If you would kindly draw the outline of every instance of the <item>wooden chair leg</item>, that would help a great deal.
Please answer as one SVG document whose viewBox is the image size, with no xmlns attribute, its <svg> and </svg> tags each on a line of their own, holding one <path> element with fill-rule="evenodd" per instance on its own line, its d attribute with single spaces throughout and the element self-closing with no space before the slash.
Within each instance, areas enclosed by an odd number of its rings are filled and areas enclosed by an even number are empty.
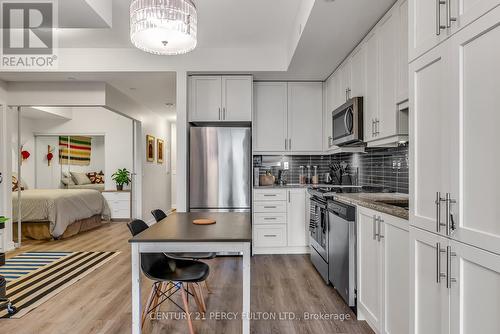
<svg viewBox="0 0 500 334">
<path fill-rule="evenodd" d="M 141 329 L 143 327 L 147 316 L 147 312 L 149 308 L 152 304 L 152 301 L 155 293 L 155 289 L 154 284 L 151 289 L 150 293 L 142 313 Z"/>
<path fill-rule="evenodd" d="M 206 288 L 208 293 L 211 294 L 212 292 L 208 285 L 207 280 L 205 280 L 204 282 L 203 280 L 205 287 Z"/>
<path fill-rule="evenodd" d="M 198 307 L 199 312 L 201 313 L 205 313 L 202 302 L 200 298 L 199 292 L 197 290 L 196 283 L 193 283 L 189 285 L 191 285 L 193 289 L 192 290 L 193 296 Z"/>
<path fill-rule="evenodd" d="M 186 318 L 188 322 L 188 325 L 190 334 L 194 334 L 194 332 L 191 317 L 188 304 L 187 295 L 186 291 L 184 289 L 184 284 L 182 284 L 180 289 L 182 298 L 183 301 L 186 314 Z"/>
<path fill-rule="evenodd" d="M 198 289 L 200 301 L 203 309 L 202 313 L 206 313 L 207 309 L 205 301 L 205 299 L 201 285 L 198 283 L 196 283 L 196 288 Z"/>
</svg>

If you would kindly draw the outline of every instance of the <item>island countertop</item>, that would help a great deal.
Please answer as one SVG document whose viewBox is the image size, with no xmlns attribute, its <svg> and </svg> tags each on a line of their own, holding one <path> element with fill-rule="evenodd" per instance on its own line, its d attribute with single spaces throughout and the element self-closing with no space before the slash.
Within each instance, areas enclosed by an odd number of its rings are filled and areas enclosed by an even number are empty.
<svg viewBox="0 0 500 334">
<path fill-rule="evenodd" d="M 251 213 L 227 212 L 190 212 L 186 213 L 174 213 L 129 240 L 130 243 L 139 242 L 248 242 L 252 240 L 251 217 Z M 213 219 L 217 223 L 210 225 L 198 225 L 192 224 L 193 220 L 203 218 Z"/>
</svg>

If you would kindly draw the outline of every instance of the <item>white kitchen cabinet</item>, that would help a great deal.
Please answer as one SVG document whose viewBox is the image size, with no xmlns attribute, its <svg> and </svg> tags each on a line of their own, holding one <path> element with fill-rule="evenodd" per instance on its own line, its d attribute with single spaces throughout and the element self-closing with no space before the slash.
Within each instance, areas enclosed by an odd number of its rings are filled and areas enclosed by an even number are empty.
<svg viewBox="0 0 500 334">
<path fill-rule="evenodd" d="M 290 82 L 288 85 L 288 150 L 294 152 L 322 152 L 323 131 L 322 130 L 323 126 L 322 121 L 323 117 L 322 82 Z"/>
<path fill-rule="evenodd" d="M 189 107 L 190 121 L 217 121 L 221 120 L 222 110 L 222 78 L 219 76 L 194 76 L 190 78 L 190 88 L 189 99 L 190 103 Z"/>
<path fill-rule="evenodd" d="M 410 31 L 409 38 L 409 50 L 410 60 L 414 60 L 446 39 L 468 25 L 500 4 L 500 0 L 445 0 L 439 3 L 434 0 L 409 0 L 409 27 Z"/>
<path fill-rule="evenodd" d="M 500 254 L 500 209 L 498 191 L 500 187 L 500 178 L 496 175 L 500 169 L 500 154 L 496 144 L 498 140 L 498 126 L 500 122 L 500 114 L 497 109 L 500 104 L 500 7 L 497 7 L 450 38 L 449 48 L 451 49 L 451 74 L 445 82 L 451 87 L 451 104 L 452 117 L 449 122 L 451 129 L 448 142 L 449 162 L 445 165 L 451 178 L 450 186 L 445 190 L 456 203 L 450 204 L 449 223 L 455 223 L 451 233 L 451 238 Z"/>
<path fill-rule="evenodd" d="M 354 51 L 352 55 L 350 60 L 351 64 L 351 97 L 361 97 L 365 96 L 365 88 L 366 84 L 365 77 L 365 48 L 364 43 Z"/>
<path fill-rule="evenodd" d="M 222 76 L 222 101 L 223 121 L 230 121 L 241 122 L 246 121 L 250 122 L 252 119 L 252 93 L 253 81 L 251 76 Z"/>
<path fill-rule="evenodd" d="M 255 110 L 253 124 L 253 150 L 260 152 L 281 152 L 286 150 L 287 146 L 287 128 L 288 90 L 286 82 L 256 82 L 254 85 L 254 100 Z"/>
<path fill-rule="evenodd" d="M 305 188 L 292 188 L 288 189 L 254 189 L 253 200 L 253 254 L 303 254 L 309 252 L 309 221 L 306 214 L 309 210 Z"/>
<path fill-rule="evenodd" d="M 450 0 L 444 0 L 442 5 L 438 5 L 438 0 L 409 0 L 409 59 L 413 60 L 420 56 L 447 38 L 449 34 L 446 28 L 446 1 Z"/>
<path fill-rule="evenodd" d="M 449 93 L 449 68 L 450 64 L 449 49 L 446 42 L 410 64 L 410 103 L 412 110 L 410 120 L 410 140 L 412 144 L 409 149 L 411 158 L 410 169 L 410 224 L 429 231 L 444 233 L 444 227 L 437 224 L 445 222 L 444 208 L 445 202 L 439 202 L 442 209 L 438 218 L 437 215 L 439 211 L 436 202 L 437 193 L 441 193 L 442 198 L 450 189 L 450 172 L 453 168 L 450 158 L 450 110 L 448 101 Z"/>
<path fill-rule="evenodd" d="M 391 334 L 402 334 L 409 333 L 409 305 L 410 301 L 409 290 L 410 281 L 409 264 L 409 236 L 408 221 L 403 220 L 389 215 L 380 215 L 381 219 L 381 233 L 383 237 L 381 240 L 382 254 L 382 279 L 383 285 L 382 289 L 383 293 L 382 300 L 382 333 Z"/>
<path fill-rule="evenodd" d="M 398 68 L 397 75 L 397 104 L 408 100 L 409 96 L 409 71 L 408 62 L 409 64 L 408 49 L 408 1 L 405 0 L 398 3 L 397 8 L 399 18 L 397 30 L 398 45 L 397 52 L 397 64 Z"/>
<path fill-rule="evenodd" d="M 383 333 L 394 333 L 401 334 L 408 333 L 409 327 L 409 260 L 409 241 L 408 222 L 402 219 L 358 206 L 357 210 L 358 256 L 358 319 L 365 319 L 376 332 Z"/>
<path fill-rule="evenodd" d="M 454 334 L 471 333 L 500 333 L 500 256 L 456 241 L 450 241 L 449 247 L 450 275 L 449 289 L 451 294 L 450 301 L 450 332 Z"/>
<path fill-rule="evenodd" d="M 323 152 L 323 82 L 260 82 L 255 84 L 255 108 L 253 136 L 254 137 L 254 153 L 303 154 Z"/>
<path fill-rule="evenodd" d="M 192 122 L 211 122 L 218 121 L 245 122 L 251 122 L 252 118 L 252 76 L 192 76 L 190 79 L 189 102 L 189 120 Z"/>
<path fill-rule="evenodd" d="M 378 34 L 372 33 L 366 40 L 366 61 L 365 65 L 366 73 L 366 84 L 365 89 L 363 117 L 364 121 L 364 141 L 368 142 L 376 138 L 376 133 L 379 111 L 379 98 L 378 89 L 379 85 L 378 64 Z"/>
<path fill-rule="evenodd" d="M 305 189 L 288 189 L 287 213 L 288 223 L 287 230 L 288 238 L 288 246 L 293 247 L 309 247 L 309 242 L 308 238 L 309 232 L 308 228 L 309 226 L 306 216 L 306 193 Z"/>
<path fill-rule="evenodd" d="M 500 291 L 498 287 L 500 283 L 500 255 L 496 254 L 410 226 L 410 275 L 411 279 L 410 294 L 410 321 L 412 334 L 427 334 L 496 333 L 500 332 L 500 322 L 498 318 L 500 311 Z"/>
<path fill-rule="evenodd" d="M 344 62 L 339 69 L 340 80 L 338 96 L 338 104 L 339 106 L 346 102 L 352 97 L 351 80 L 351 59 L 347 58 Z"/>
<path fill-rule="evenodd" d="M 446 286 L 446 251 L 449 240 L 436 234 L 424 231 L 417 228 L 410 227 L 410 334 L 445 334 L 450 333 L 449 328 L 449 314 L 450 310 L 449 297 L 449 291 Z"/>
<path fill-rule="evenodd" d="M 323 146 L 325 151 L 329 151 L 338 147 L 332 144 L 332 112 L 340 105 L 339 103 L 338 93 L 340 89 L 340 76 L 339 71 L 335 71 L 326 81 L 324 85 L 324 98 L 325 102 L 323 127 L 325 135 L 323 136 L 324 140 Z"/>
<path fill-rule="evenodd" d="M 101 193 L 106 200 L 110 209 L 111 213 L 111 219 L 131 219 L 131 210 L 130 212 L 131 206 L 130 202 L 131 200 L 131 193 L 128 191 L 105 191 Z"/>
<path fill-rule="evenodd" d="M 376 215 L 374 211 L 358 207 L 357 220 L 358 255 L 357 259 L 358 263 L 358 268 L 357 272 L 358 278 L 357 290 L 358 318 L 366 320 L 372 328 L 379 330 L 381 328 L 382 294 L 382 269 L 381 267 L 382 261 L 381 257 L 380 244 L 375 235 L 377 227 L 375 220 Z"/>
<path fill-rule="evenodd" d="M 376 34 L 378 35 L 378 64 L 379 80 L 377 84 L 378 88 L 379 104 L 377 121 L 376 126 L 376 138 L 385 138 L 397 133 L 397 121 L 396 123 L 397 113 L 396 105 L 397 99 L 397 93 L 396 89 L 398 64 L 397 59 L 399 43 L 397 34 L 398 30 L 399 11 L 393 9 L 385 17 L 383 22 L 378 26 Z"/>
</svg>

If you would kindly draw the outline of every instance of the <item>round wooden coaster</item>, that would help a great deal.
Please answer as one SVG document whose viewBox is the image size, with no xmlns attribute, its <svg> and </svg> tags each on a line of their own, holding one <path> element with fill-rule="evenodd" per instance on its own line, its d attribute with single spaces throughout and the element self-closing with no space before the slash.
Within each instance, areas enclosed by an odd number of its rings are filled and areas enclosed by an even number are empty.
<svg viewBox="0 0 500 334">
<path fill-rule="evenodd" d="M 193 220 L 193 224 L 200 225 L 206 225 L 215 224 L 216 222 L 215 220 L 211 219 L 195 219 L 197 220 Z"/>
</svg>

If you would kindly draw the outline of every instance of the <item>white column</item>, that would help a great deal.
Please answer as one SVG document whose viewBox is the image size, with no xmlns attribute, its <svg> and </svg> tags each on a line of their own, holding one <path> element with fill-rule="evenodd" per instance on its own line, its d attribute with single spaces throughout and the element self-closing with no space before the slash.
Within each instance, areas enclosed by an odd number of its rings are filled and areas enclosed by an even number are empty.
<svg viewBox="0 0 500 334">
<path fill-rule="evenodd" d="M 178 71 L 176 78 L 176 92 L 177 132 L 177 167 L 176 171 L 177 175 L 177 187 L 176 204 L 178 212 L 187 212 L 187 183 L 188 177 L 187 173 L 188 153 L 189 150 L 187 137 L 188 133 L 187 97 L 188 83 L 186 71 Z"/>
<path fill-rule="evenodd" d="M 250 247 L 250 242 L 244 243 L 243 258 L 243 296 L 242 319 L 242 334 L 250 334 L 250 308 L 251 282 Z"/>
<path fill-rule="evenodd" d="M 132 272 L 132 334 L 141 334 L 141 289 L 140 262 L 139 243 L 131 243 L 131 250 Z"/>
</svg>

